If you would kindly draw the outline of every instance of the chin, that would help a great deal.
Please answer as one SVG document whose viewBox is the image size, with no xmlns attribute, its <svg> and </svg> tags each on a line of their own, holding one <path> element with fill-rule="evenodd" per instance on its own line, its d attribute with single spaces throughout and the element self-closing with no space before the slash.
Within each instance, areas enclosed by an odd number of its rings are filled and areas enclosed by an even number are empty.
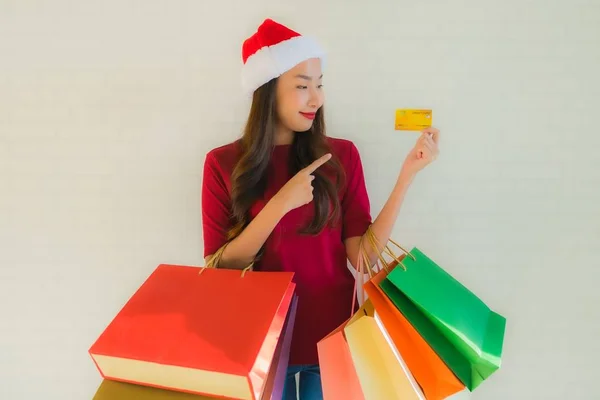
<svg viewBox="0 0 600 400">
<path fill-rule="evenodd" d="M 313 123 L 311 122 L 307 122 L 309 123 L 305 123 L 297 124 L 294 130 L 294 131 L 299 132 L 304 132 L 309 131 L 312 127 Z"/>
</svg>

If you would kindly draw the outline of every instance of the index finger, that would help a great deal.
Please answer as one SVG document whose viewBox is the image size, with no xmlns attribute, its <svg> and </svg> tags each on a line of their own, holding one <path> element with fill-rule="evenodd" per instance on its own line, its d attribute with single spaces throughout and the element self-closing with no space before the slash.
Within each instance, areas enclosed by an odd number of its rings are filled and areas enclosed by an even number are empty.
<svg viewBox="0 0 600 400">
<path fill-rule="evenodd" d="M 332 156 L 330 153 L 328 153 L 316 160 L 304 169 L 304 171 L 310 174 L 314 172 L 320 167 L 330 160 Z"/>
</svg>

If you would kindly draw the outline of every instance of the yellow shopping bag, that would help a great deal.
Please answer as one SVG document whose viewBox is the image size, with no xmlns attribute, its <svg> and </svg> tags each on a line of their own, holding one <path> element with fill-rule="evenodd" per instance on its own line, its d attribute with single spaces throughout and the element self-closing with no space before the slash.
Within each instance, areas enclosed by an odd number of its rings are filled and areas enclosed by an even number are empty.
<svg viewBox="0 0 600 400">
<path fill-rule="evenodd" d="M 409 400 L 424 400 L 425 398 L 420 388 L 400 356 L 394 353 L 393 349 L 381 329 L 375 318 L 373 306 L 368 298 L 361 310 L 364 314 L 353 319 L 344 329 L 353 362 L 365 399 L 379 400 L 383 399 L 390 400 L 396 399 Z"/>
</svg>

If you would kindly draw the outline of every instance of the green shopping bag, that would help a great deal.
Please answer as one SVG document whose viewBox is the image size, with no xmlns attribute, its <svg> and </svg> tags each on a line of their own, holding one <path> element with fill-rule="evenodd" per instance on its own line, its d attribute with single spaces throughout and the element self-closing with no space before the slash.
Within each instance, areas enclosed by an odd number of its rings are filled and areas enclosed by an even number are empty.
<svg viewBox="0 0 600 400">
<path fill-rule="evenodd" d="M 467 388 L 472 391 L 500 367 L 506 321 L 504 317 L 493 311 L 474 294 L 430 259 L 417 248 L 413 248 L 401 262 L 380 285 L 386 294 Z"/>
</svg>

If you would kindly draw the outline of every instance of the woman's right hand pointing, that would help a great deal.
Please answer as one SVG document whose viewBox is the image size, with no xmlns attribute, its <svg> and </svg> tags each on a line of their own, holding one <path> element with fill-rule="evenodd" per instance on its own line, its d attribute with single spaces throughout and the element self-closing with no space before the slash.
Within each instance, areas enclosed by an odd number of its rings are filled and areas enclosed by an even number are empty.
<svg viewBox="0 0 600 400">
<path fill-rule="evenodd" d="M 308 166 L 301 170 L 288 181 L 277 193 L 274 197 L 275 201 L 280 201 L 283 206 L 285 213 L 309 203 L 313 200 L 313 190 L 312 181 L 315 179 L 313 173 L 320 167 L 331 159 L 332 155 L 329 153 L 316 160 Z"/>
</svg>

